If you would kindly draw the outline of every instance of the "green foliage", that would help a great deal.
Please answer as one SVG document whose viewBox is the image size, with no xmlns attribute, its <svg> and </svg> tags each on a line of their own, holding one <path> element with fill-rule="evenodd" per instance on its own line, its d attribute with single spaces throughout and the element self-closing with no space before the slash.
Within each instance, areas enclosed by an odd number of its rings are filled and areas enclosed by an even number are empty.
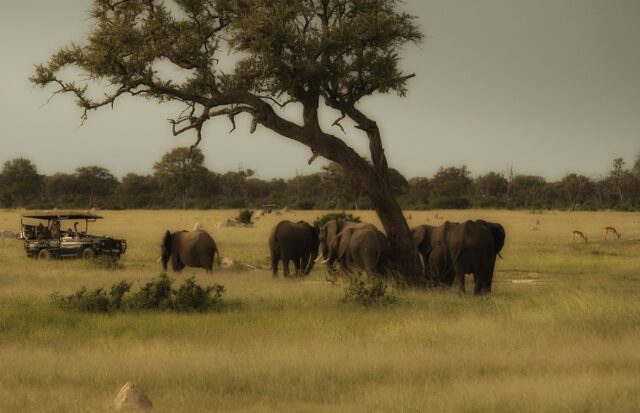
<svg viewBox="0 0 640 413">
<path fill-rule="evenodd" d="M 154 164 L 154 177 L 158 182 L 163 190 L 165 196 L 181 198 L 181 205 L 184 210 L 188 207 L 191 193 L 194 192 L 198 182 L 202 182 L 206 178 L 208 171 L 204 165 L 204 156 L 202 152 L 199 148 L 194 148 L 178 147 L 165 154 L 162 159 Z"/>
<path fill-rule="evenodd" d="M 547 182 L 543 177 L 511 173 L 507 179 L 504 173 L 489 172 L 472 180 L 465 167 L 441 169 L 433 178 L 415 177 L 406 182 L 400 174 L 391 170 L 393 189 L 403 209 L 463 209 L 471 206 L 478 208 L 597 210 L 601 209 L 636 210 L 640 209 L 640 156 L 632 169 L 624 169 L 624 163 L 616 160 L 609 176 L 598 179 L 572 173 L 555 182 Z M 29 161 L 16 159 L 9 162 L 0 176 L 0 205 L 7 207 L 64 208 L 84 208 L 91 203 L 107 208 L 143 208 L 147 209 L 184 207 L 180 193 L 160 184 L 158 171 L 153 175 L 127 174 L 118 182 L 110 172 L 98 167 L 78 168 L 74 174 L 58 173 L 49 176 L 31 175 L 32 179 L 24 179 L 28 171 L 38 171 Z M 209 170 L 202 164 L 186 194 L 189 207 L 202 209 L 221 208 L 230 209 L 259 208 L 264 204 L 290 205 L 300 210 L 313 209 L 364 209 L 372 207 L 365 193 L 345 170 L 333 162 L 318 173 L 267 181 L 255 177 L 255 172 L 249 169 L 219 174 Z M 176 151 L 170 151 L 161 159 L 165 159 Z M 189 148 L 177 148 L 186 153 Z"/>
<path fill-rule="evenodd" d="M 355 216 L 350 213 L 348 214 L 344 212 L 338 212 L 336 213 L 329 213 L 317 218 L 313 223 L 314 226 L 320 227 L 324 226 L 327 222 L 332 220 L 343 221 L 347 221 L 359 223 L 361 222 L 360 216 Z"/>
<path fill-rule="evenodd" d="M 455 196 L 439 196 L 431 199 L 429 203 L 429 207 L 433 209 L 465 209 L 470 208 L 471 204 L 469 199 L 465 197 Z"/>
<path fill-rule="evenodd" d="M 342 303 L 355 303 L 366 307 L 377 306 L 385 306 L 396 302 L 397 298 L 387 292 L 387 286 L 383 281 L 378 279 L 372 282 L 366 282 L 360 277 L 352 277 L 349 284 L 345 289 L 344 297 L 341 300 Z"/>
<path fill-rule="evenodd" d="M 464 164 L 461 168 L 453 167 L 441 167 L 431 180 L 429 182 L 431 189 L 431 197 L 441 197 L 445 198 L 450 197 L 462 197 L 470 195 L 473 184 L 469 171 Z"/>
<path fill-rule="evenodd" d="M 252 224 L 252 218 L 254 211 L 246 209 L 240 211 L 237 217 L 237 219 L 240 223 L 250 225 L 248 224 Z"/>
<path fill-rule="evenodd" d="M 315 205 L 315 201 L 311 199 L 304 199 L 299 201 L 297 205 L 297 209 L 302 210 L 311 210 L 313 209 Z"/>
<path fill-rule="evenodd" d="M 216 284 L 205 287 L 198 285 L 193 277 L 187 279 L 176 289 L 172 288 L 174 280 L 165 274 L 161 274 L 160 276 L 146 283 L 136 292 L 131 292 L 132 283 L 123 280 L 111 287 L 109 293 L 102 287 L 89 291 L 84 287 L 70 295 L 64 296 L 57 292 L 51 293 L 51 303 L 57 307 L 72 311 L 95 313 L 107 313 L 127 311 L 139 312 L 144 311 L 202 312 L 210 310 L 218 310 L 222 308 L 222 295 L 224 291 L 224 286 Z"/>
<path fill-rule="evenodd" d="M 38 174 L 37 168 L 30 160 L 23 158 L 17 158 L 12 160 L 5 162 L 0 175 L 0 206 L 5 207 L 14 207 L 29 206 L 38 200 L 42 198 L 42 189 L 43 177 Z"/>
<path fill-rule="evenodd" d="M 94 313 L 106 313 L 122 309 L 123 295 L 130 291 L 131 283 L 122 280 L 120 283 L 113 285 L 108 293 L 102 287 L 89 291 L 84 287 L 70 295 L 64 296 L 55 291 L 51 296 L 51 300 L 54 305 L 61 308 L 74 311 Z"/>
<path fill-rule="evenodd" d="M 204 288 L 196 283 L 194 277 L 189 277 L 178 289 L 173 291 L 175 297 L 173 307 L 177 311 L 204 311 L 211 308 L 217 308 L 221 306 L 222 302 L 222 295 L 225 288 L 221 285 L 216 284 Z"/>
<path fill-rule="evenodd" d="M 105 206 L 107 199 L 112 195 L 119 184 L 118 180 L 105 168 L 97 166 L 88 166 L 86 167 L 80 167 L 76 169 L 75 178 L 76 179 L 77 191 L 81 194 L 86 206 L 90 208 L 96 206 Z"/>
<path fill-rule="evenodd" d="M 172 302 L 172 291 L 171 287 L 173 280 L 164 273 L 157 278 L 152 280 L 141 286 L 140 290 L 132 294 L 130 298 L 127 301 L 127 307 L 135 311 L 148 310 L 166 310 L 171 308 Z"/>
</svg>

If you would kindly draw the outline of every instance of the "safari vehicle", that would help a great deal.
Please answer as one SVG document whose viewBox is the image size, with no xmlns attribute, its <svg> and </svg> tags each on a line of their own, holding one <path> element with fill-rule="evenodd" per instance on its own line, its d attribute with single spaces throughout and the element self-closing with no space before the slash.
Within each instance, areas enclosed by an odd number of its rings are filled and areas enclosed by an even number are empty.
<svg viewBox="0 0 640 413">
<path fill-rule="evenodd" d="M 20 236 L 24 241 L 24 248 L 28 257 L 42 259 L 81 258 L 90 259 L 99 256 L 109 256 L 117 259 L 126 252 L 127 245 L 126 240 L 115 239 L 109 236 L 95 236 L 88 233 L 88 222 L 95 222 L 103 217 L 89 213 L 73 212 L 57 212 L 25 213 L 21 216 L 21 231 Z M 65 230 L 63 223 L 73 221 L 72 226 Z M 78 223 L 84 219 L 84 231 L 78 228 Z"/>
</svg>

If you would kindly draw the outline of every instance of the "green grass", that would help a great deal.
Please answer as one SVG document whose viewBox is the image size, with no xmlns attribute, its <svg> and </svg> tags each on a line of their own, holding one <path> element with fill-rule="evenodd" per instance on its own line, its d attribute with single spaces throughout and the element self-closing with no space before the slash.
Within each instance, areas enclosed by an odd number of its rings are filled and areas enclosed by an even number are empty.
<svg viewBox="0 0 640 413">
<path fill-rule="evenodd" d="M 359 412 L 382 411 L 405 412 L 540 412 L 633 412 L 640 406 L 640 215 L 614 212 L 584 213 L 547 212 L 541 215 L 507 211 L 444 211 L 437 214 L 452 221 L 479 217 L 504 223 L 508 239 L 496 275 L 493 294 L 488 297 L 459 296 L 456 291 L 392 291 L 399 301 L 389 306 L 367 308 L 339 302 L 347 283 L 328 284 L 323 269 L 314 269 L 311 277 L 302 281 L 270 277 L 267 242 L 269 229 L 281 218 L 314 220 L 321 212 L 297 212 L 260 218 L 255 228 L 216 228 L 214 224 L 238 211 L 107 211 L 91 232 L 126 237 L 130 246 L 120 269 L 109 271 L 81 261 L 39 262 L 25 258 L 20 242 L 0 239 L 0 411 L 61 412 L 111 411 L 116 392 L 128 380 L 145 387 L 158 412 L 263 411 Z M 213 235 L 223 255 L 264 268 L 250 272 L 214 271 L 213 276 L 187 269 L 177 280 L 195 275 L 199 284 L 224 284 L 226 310 L 204 314 L 178 314 L 160 313 L 97 315 L 66 312 L 51 306 L 48 297 L 53 290 L 67 294 L 84 287 L 109 286 L 123 279 L 145 282 L 159 274 L 159 242 L 165 229 L 189 228 L 200 221 Z M 0 229 L 16 229 L 20 211 L 0 211 Z M 412 212 L 411 225 L 442 223 L 433 212 Z M 601 241 L 604 225 L 614 225 L 624 234 L 618 242 Z M 589 243 L 571 245 L 568 240 L 573 228 L 589 234 Z M 378 223 L 371 212 L 358 213 L 364 220 Z M 530 229 L 540 219 L 540 231 Z"/>
</svg>

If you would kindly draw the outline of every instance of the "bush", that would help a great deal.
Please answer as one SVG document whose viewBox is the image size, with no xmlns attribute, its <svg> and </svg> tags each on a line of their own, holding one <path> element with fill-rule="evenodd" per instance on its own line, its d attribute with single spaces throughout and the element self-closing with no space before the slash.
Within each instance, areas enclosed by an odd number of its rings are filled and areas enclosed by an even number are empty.
<svg viewBox="0 0 640 413">
<path fill-rule="evenodd" d="M 53 304 L 63 309 L 93 313 L 105 313 L 117 310 L 121 308 L 123 298 L 124 294 L 130 290 L 131 284 L 125 281 L 121 282 L 112 286 L 110 292 L 107 294 L 103 287 L 98 288 L 88 292 L 85 286 L 75 293 L 68 296 L 61 296 L 58 292 L 54 292 L 51 297 Z"/>
<path fill-rule="evenodd" d="M 506 203 L 504 199 L 497 197 L 491 196 L 487 196 L 489 197 L 480 198 L 476 200 L 475 208 L 488 208 L 501 209 L 506 208 Z"/>
<path fill-rule="evenodd" d="M 349 221 L 359 223 L 361 222 L 360 217 L 351 214 L 347 214 L 343 212 L 338 213 L 332 213 L 326 214 L 318 218 L 313 222 L 314 226 L 322 227 L 329 221 L 334 219 L 340 221 Z"/>
<path fill-rule="evenodd" d="M 312 199 L 302 199 L 304 200 L 300 200 L 297 204 L 297 209 L 302 210 L 310 210 L 314 209 L 315 205 L 315 201 Z"/>
<path fill-rule="evenodd" d="M 165 274 L 161 274 L 160 276 L 146 283 L 136 293 L 130 293 L 132 283 L 124 281 L 113 285 L 108 293 L 101 287 L 88 292 L 85 287 L 70 295 L 64 296 L 55 291 L 51 296 L 52 304 L 60 308 L 73 311 L 96 313 L 108 313 L 120 311 L 171 311 L 180 312 L 218 310 L 222 308 L 222 295 L 225 288 L 221 285 L 216 284 L 206 287 L 199 286 L 193 277 L 186 279 L 178 289 L 172 289 L 174 280 Z"/>
<path fill-rule="evenodd" d="M 359 277 L 355 277 L 350 280 L 350 284 L 345 290 L 345 294 L 341 301 L 343 303 L 353 302 L 366 307 L 377 305 L 385 306 L 393 303 L 396 301 L 396 297 L 387 293 L 387 285 L 381 280 L 376 280 L 371 283 L 367 283 Z"/>
<path fill-rule="evenodd" d="M 444 197 L 437 197 L 432 199 L 429 204 L 430 208 L 435 209 L 466 209 L 470 208 L 471 204 L 470 200 L 466 197 L 451 197 L 448 196 Z"/>
<path fill-rule="evenodd" d="M 222 295 L 225 288 L 221 285 L 216 284 L 204 288 L 196 283 L 194 277 L 190 277 L 174 292 L 175 298 L 174 309 L 181 312 L 190 311 L 205 311 L 208 309 L 221 306 L 222 302 Z"/>
<path fill-rule="evenodd" d="M 140 290 L 129 297 L 126 304 L 128 308 L 138 311 L 143 310 L 165 310 L 171 308 L 172 291 L 171 286 L 174 280 L 163 273 L 157 279 L 153 279 L 142 286 Z"/>
<path fill-rule="evenodd" d="M 254 211 L 246 209 L 240 211 L 236 219 L 241 223 L 244 224 L 248 224 L 246 225 L 252 224 L 252 218 Z"/>
</svg>

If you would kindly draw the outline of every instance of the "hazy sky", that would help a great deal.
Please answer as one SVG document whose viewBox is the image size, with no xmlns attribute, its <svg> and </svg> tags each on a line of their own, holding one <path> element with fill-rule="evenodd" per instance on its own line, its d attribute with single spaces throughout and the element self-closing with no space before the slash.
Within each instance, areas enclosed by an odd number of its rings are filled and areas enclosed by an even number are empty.
<svg viewBox="0 0 640 413">
<path fill-rule="evenodd" d="M 431 175 L 441 166 L 466 164 L 475 176 L 513 164 L 517 172 L 538 174 L 554 180 L 571 171 L 594 175 L 608 173 L 612 159 L 621 155 L 630 164 L 640 149 L 640 0 L 407 0 L 406 9 L 417 16 L 427 39 L 421 46 L 408 48 L 402 66 L 418 76 L 410 81 L 408 97 L 380 96 L 365 101 L 362 108 L 381 125 L 389 163 L 408 177 Z M 192 144 L 193 136 L 173 137 L 166 119 L 175 116 L 179 110 L 175 105 L 159 105 L 143 99 L 126 98 L 114 108 L 92 113 L 84 126 L 80 128 L 80 112 L 70 96 L 60 96 L 44 106 L 51 93 L 33 87 L 28 81 L 34 63 L 42 62 L 66 42 L 82 40 L 91 27 L 87 18 L 91 0 L 4 0 L 0 16 L 0 163 L 22 155 L 37 163 L 41 173 L 71 172 L 78 166 L 97 164 L 108 168 L 119 177 L 128 172 L 149 173 L 155 161 L 173 147 Z M 261 178 L 284 177 L 317 171 L 323 162 L 307 166 L 309 150 L 260 128 L 251 136 L 246 118 L 230 136 L 230 124 L 223 118 L 211 122 L 202 145 L 210 169 L 220 172 L 241 167 L 256 169 Z M 347 140 L 364 149 L 366 138 L 349 126 Z"/>
</svg>

